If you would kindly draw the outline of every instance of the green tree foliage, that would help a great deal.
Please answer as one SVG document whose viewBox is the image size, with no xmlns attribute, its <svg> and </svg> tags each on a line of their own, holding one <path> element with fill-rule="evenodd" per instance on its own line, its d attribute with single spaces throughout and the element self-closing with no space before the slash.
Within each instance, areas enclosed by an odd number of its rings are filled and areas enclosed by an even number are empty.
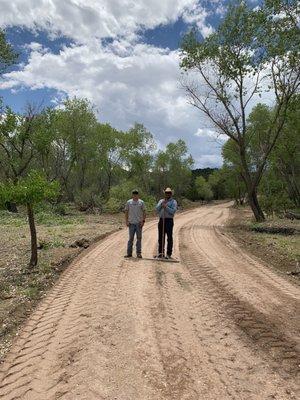
<svg viewBox="0 0 300 400">
<path fill-rule="evenodd" d="M 257 221 L 264 220 L 264 215 L 258 202 L 257 191 L 271 153 L 281 134 L 286 120 L 288 106 L 292 97 L 297 91 L 300 84 L 299 51 L 299 28 L 296 21 L 298 2 L 294 1 L 285 2 L 281 1 L 265 1 L 260 8 L 251 9 L 245 1 L 237 1 L 230 6 L 226 15 L 216 32 L 207 37 L 204 41 L 198 41 L 197 32 L 193 31 L 185 37 L 182 46 L 182 59 L 181 66 L 184 70 L 193 72 L 193 79 L 185 81 L 185 87 L 192 104 L 208 117 L 220 133 L 225 134 L 236 143 L 241 176 L 246 186 L 250 205 Z M 262 91 L 272 91 L 276 99 L 276 105 L 266 132 L 258 163 L 254 174 L 247 153 L 247 143 L 250 135 L 247 118 L 248 109 L 254 96 L 261 95 Z M 200 84 L 195 80 L 195 76 L 199 76 Z"/>
<path fill-rule="evenodd" d="M 270 160 L 270 168 L 274 170 L 276 178 L 284 182 L 284 186 L 289 198 L 293 203 L 295 207 L 300 207 L 300 95 L 295 95 L 292 100 L 288 108 L 287 117 L 283 130 L 283 132 L 272 152 Z"/>
<path fill-rule="evenodd" d="M 95 154 L 94 141 L 97 121 L 91 105 L 87 100 L 75 98 L 65 101 L 62 108 L 51 112 L 53 114 L 51 128 L 54 133 L 51 151 L 48 156 L 53 158 L 50 165 L 55 167 L 55 173 L 56 177 L 61 183 L 70 199 L 74 200 L 74 196 L 77 190 L 82 191 L 85 187 L 88 172 L 94 162 Z"/>
<path fill-rule="evenodd" d="M 194 162 L 192 158 L 188 153 L 188 149 L 185 142 L 181 139 L 174 143 L 169 143 L 166 147 L 166 151 L 159 151 L 156 157 L 155 156 L 153 175 L 154 181 L 154 185 L 156 193 L 161 195 L 167 186 L 172 188 L 179 199 L 189 188 L 191 179 L 191 169 Z"/>
<path fill-rule="evenodd" d="M 213 193 L 213 198 L 216 199 L 222 199 L 226 198 L 228 194 L 226 188 L 226 182 L 225 177 L 221 170 L 214 170 L 208 177 L 208 182 L 210 186 Z"/>
<path fill-rule="evenodd" d="M 278 177 L 274 168 L 268 169 L 261 182 L 259 191 L 260 195 L 261 203 L 264 210 L 268 215 L 272 215 L 273 213 L 285 211 L 289 208 L 293 208 L 293 203 L 288 194 L 286 187 L 285 182 Z"/>
<path fill-rule="evenodd" d="M 233 165 L 224 164 L 220 171 L 220 174 L 224 183 L 225 188 L 226 198 L 233 198 L 236 205 L 243 205 L 245 202 L 247 190 L 244 182 L 241 178 L 240 174 Z"/>
<path fill-rule="evenodd" d="M 19 115 L 7 107 L 5 111 L 0 118 L 0 164 L 1 168 L 0 177 L 7 179 L 11 179 L 15 182 L 27 173 L 39 151 L 43 135 L 42 124 L 42 117 L 34 113 L 33 109 L 29 108 L 25 116 Z"/>
<path fill-rule="evenodd" d="M 134 184 L 136 186 L 140 187 L 145 192 L 150 192 L 152 184 L 151 180 L 150 171 L 152 170 L 154 161 L 153 152 L 155 151 L 156 147 L 152 134 L 141 124 L 136 123 L 128 132 L 123 135 L 124 139 L 124 144 L 122 153 L 125 169 L 129 171 L 128 177 Z"/>
<path fill-rule="evenodd" d="M 198 176 L 195 181 L 195 185 L 199 198 L 203 201 L 208 201 L 212 199 L 213 197 L 213 193 L 209 184 L 205 179 L 204 177 L 200 176 Z"/>
<path fill-rule="evenodd" d="M 17 59 L 18 55 L 15 53 L 11 45 L 7 42 L 6 37 L 4 31 L 0 29 L 0 76 L 4 73 L 8 66 L 12 65 Z"/>
<path fill-rule="evenodd" d="M 12 202 L 18 204 L 27 206 L 28 223 L 29 223 L 31 238 L 31 257 L 29 265 L 33 266 L 37 265 L 38 260 L 37 247 L 37 237 L 34 214 L 34 205 L 35 205 L 46 200 L 51 200 L 57 197 L 59 190 L 59 186 L 58 182 L 48 182 L 42 175 L 35 171 L 31 171 L 27 176 L 18 180 L 17 182 L 12 180 L 4 183 L 0 183 L 0 204 L 4 205 L 8 202 Z"/>
<path fill-rule="evenodd" d="M 199 196 L 195 185 L 195 181 L 198 176 L 203 176 L 207 181 L 211 175 L 218 170 L 217 169 L 217 168 L 198 168 L 192 170 L 192 174 L 189 188 L 185 194 L 187 198 L 193 201 L 198 200 L 199 200 Z M 219 198 L 217 196 L 213 198 Z"/>
<path fill-rule="evenodd" d="M 134 188 L 136 188 L 134 181 L 126 180 L 119 184 L 114 186 L 110 189 L 110 193 L 109 198 L 105 206 L 106 211 L 113 213 L 123 211 L 127 200 L 131 197 L 131 193 Z M 155 209 L 156 201 L 155 196 L 146 191 L 142 189 L 139 189 L 139 194 L 141 198 L 145 201 L 147 210 L 151 212 Z"/>
<path fill-rule="evenodd" d="M 92 104 L 86 99 L 73 98 L 65 101 L 59 108 L 53 109 L 48 108 L 39 112 L 29 106 L 25 115 L 18 114 L 7 108 L 0 118 L 0 182 L 17 182 L 28 175 L 31 170 L 40 170 L 49 181 L 59 181 L 61 188 L 59 201 L 75 202 L 80 210 L 84 211 L 92 208 L 118 210 L 131 194 L 132 187 L 137 187 L 153 206 L 153 199 L 162 195 L 163 187 L 168 186 L 174 188 L 177 196 L 181 197 L 189 186 L 193 161 L 183 140 L 168 145 L 164 151 L 156 152 L 156 144 L 152 135 L 143 125 L 137 123 L 126 132 L 115 129 L 108 124 L 103 124 L 98 121 Z"/>
<path fill-rule="evenodd" d="M 300 203 L 299 187 L 300 181 L 300 129 L 299 120 L 300 110 L 299 95 L 294 95 L 289 105 L 287 112 L 287 117 L 280 136 L 277 141 L 269 158 L 268 162 L 265 166 L 264 174 L 261 180 L 258 188 L 258 192 L 261 202 L 263 210 L 270 214 L 292 207 L 298 207 Z M 257 104 L 253 109 L 248 118 L 248 122 L 246 138 L 246 152 L 247 162 L 251 169 L 251 173 L 255 174 L 260 165 L 264 152 L 266 146 L 268 146 L 268 131 L 269 125 L 272 121 L 272 116 L 276 111 L 276 107 L 272 108 L 262 104 Z M 236 175 L 234 187 L 240 187 L 242 194 L 244 189 L 241 187 L 242 167 L 237 144 L 230 138 L 223 147 L 222 151 L 224 162 L 224 167 L 231 170 L 232 179 Z"/>
</svg>

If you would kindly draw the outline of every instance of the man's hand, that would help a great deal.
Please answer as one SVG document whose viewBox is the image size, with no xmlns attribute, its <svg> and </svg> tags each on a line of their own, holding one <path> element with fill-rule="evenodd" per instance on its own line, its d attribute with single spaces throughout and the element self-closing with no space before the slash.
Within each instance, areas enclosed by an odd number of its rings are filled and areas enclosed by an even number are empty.
<svg viewBox="0 0 300 400">
<path fill-rule="evenodd" d="M 146 221 L 141 221 L 140 224 L 141 228 L 144 226 L 145 222 Z"/>
<path fill-rule="evenodd" d="M 129 227 L 129 223 L 130 222 L 126 221 L 126 226 Z"/>
</svg>

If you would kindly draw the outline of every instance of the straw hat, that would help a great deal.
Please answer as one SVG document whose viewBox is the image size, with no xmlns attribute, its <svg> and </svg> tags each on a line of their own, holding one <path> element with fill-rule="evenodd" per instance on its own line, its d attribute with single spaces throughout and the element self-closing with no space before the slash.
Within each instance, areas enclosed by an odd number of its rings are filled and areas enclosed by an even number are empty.
<svg viewBox="0 0 300 400">
<path fill-rule="evenodd" d="M 168 187 L 164 190 L 164 193 L 169 192 L 173 193 L 172 189 Z"/>
</svg>

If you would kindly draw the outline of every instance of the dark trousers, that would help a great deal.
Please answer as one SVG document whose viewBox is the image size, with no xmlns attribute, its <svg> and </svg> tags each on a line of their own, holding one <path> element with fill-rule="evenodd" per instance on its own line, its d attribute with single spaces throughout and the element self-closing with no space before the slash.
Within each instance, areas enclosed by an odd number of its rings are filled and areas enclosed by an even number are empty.
<svg viewBox="0 0 300 400">
<path fill-rule="evenodd" d="M 174 223 L 173 218 L 165 218 L 164 229 L 164 238 L 163 235 L 163 218 L 160 218 L 158 225 L 159 238 L 158 242 L 159 248 L 159 254 L 164 254 L 165 252 L 165 238 L 167 235 L 167 255 L 171 256 L 172 255 L 173 245 L 173 229 Z"/>
</svg>

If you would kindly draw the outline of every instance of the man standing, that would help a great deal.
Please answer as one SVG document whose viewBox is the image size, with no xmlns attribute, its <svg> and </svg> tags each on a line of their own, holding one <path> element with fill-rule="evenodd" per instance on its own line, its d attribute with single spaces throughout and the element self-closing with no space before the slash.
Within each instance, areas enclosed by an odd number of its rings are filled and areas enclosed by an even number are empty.
<svg viewBox="0 0 300 400">
<path fill-rule="evenodd" d="M 169 187 L 164 190 L 165 198 L 160 200 L 157 205 L 156 209 L 159 215 L 158 232 L 159 232 L 158 247 L 158 258 L 165 258 L 165 235 L 167 235 L 167 241 L 168 239 L 167 248 L 167 253 L 166 258 L 171 258 L 172 254 L 173 246 L 173 236 L 174 216 L 177 210 L 177 204 L 176 200 L 172 196 L 172 191 Z"/>
<path fill-rule="evenodd" d="M 137 238 L 136 245 L 136 253 L 138 258 L 142 258 L 142 229 L 144 225 L 146 217 L 146 213 L 145 206 L 143 200 L 139 199 L 139 195 L 138 190 L 132 190 L 132 199 L 128 200 L 125 207 L 125 218 L 126 224 L 129 228 L 129 238 L 127 248 L 127 254 L 123 257 L 128 258 L 132 257 L 133 242 L 135 234 Z"/>
</svg>

